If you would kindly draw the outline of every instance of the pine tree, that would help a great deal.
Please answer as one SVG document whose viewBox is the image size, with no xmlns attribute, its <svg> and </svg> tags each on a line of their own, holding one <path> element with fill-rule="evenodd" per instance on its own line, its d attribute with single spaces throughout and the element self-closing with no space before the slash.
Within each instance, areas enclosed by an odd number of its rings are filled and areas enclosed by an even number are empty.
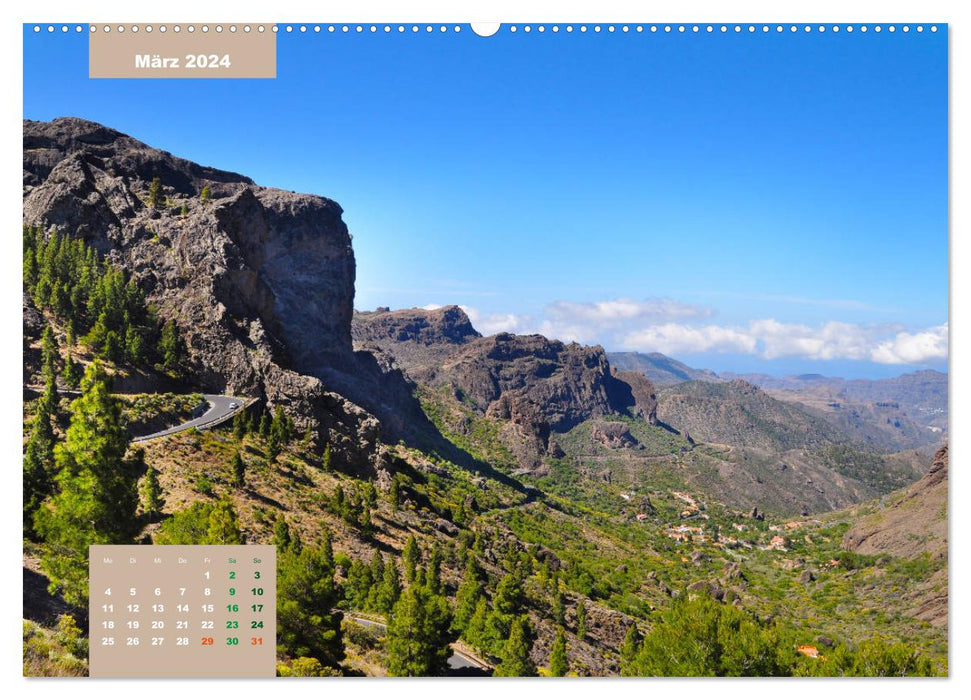
<svg viewBox="0 0 971 700">
<path fill-rule="evenodd" d="M 400 506 L 400 480 L 397 474 L 395 474 L 392 479 L 389 491 L 389 499 L 391 506 L 393 512 L 397 512 Z"/>
<path fill-rule="evenodd" d="M 221 545 L 230 544 L 244 544 L 245 541 L 240 530 L 238 518 L 231 501 L 224 499 L 215 504 L 210 515 L 207 536 L 208 543 Z"/>
<path fill-rule="evenodd" d="M 53 486 L 54 462 L 54 434 L 51 425 L 51 416 L 40 408 L 33 418 L 23 462 L 23 523 L 25 536 L 34 537 L 33 518 L 44 499 L 51 494 Z"/>
<path fill-rule="evenodd" d="M 284 517 L 279 516 L 275 522 L 274 527 L 274 537 L 273 542 L 279 552 L 286 550 L 291 546 L 291 536 L 290 529 Z"/>
<path fill-rule="evenodd" d="M 302 441 L 303 445 L 305 449 L 312 449 L 315 441 L 315 432 L 312 426 L 308 425 L 303 436 Z"/>
<path fill-rule="evenodd" d="M 583 600 L 579 600 L 576 607 L 576 617 L 577 637 L 582 640 L 586 637 L 587 630 L 586 626 L 587 622 L 587 614 L 585 602 Z"/>
<path fill-rule="evenodd" d="M 291 549 L 278 554 L 277 637 L 279 648 L 289 656 L 317 658 L 324 666 L 336 668 L 344 658 L 341 624 L 343 614 L 336 608 L 339 601 L 339 592 L 334 576 L 335 568 L 328 534 L 324 535 L 325 544 L 318 548 L 304 548 L 298 553 Z"/>
<path fill-rule="evenodd" d="M 145 359 L 145 348 L 144 337 L 140 329 L 133 326 L 128 326 L 125 332 L 124 349 L 125 357 L 133 364 L 141 364 Z"/>
<path fill-rule="evenodd" d="M 177 326 L 173 320 L 169 319 L 162 327 L 160 345 L 160 349 L 162 356 L 162 365 L 165 370 L 169 372 L 178 373 L 183 354 L 183 348 L 181 339 L 179 335 Z"/>
<path fill-rule="evenodd" d="M 401 595 L 401 584 L 397 568 L 393 561 L 385 562 L 382 580 L 378 588 L 376 603 L 375 609 L 386 616 L 390 614 Z"/>
<path fill-rule="evenodd" d="M 162 191 L 161 179 L 157 176 L 153 178 L 153 179 L 150 185 L 148 197 L 148 203 L 151 208 L 157 210 L 161 208 L 164 202 L 164 195 Z"/>
<path fill-rule="evenodd" d="M 489 614 L 488 604 L 484 595 L 480 595 L 475 603 L 474 612 L 470 618 L 462 635 L 463 639 L 481 653 L 487 651 L 488 644 L 486 642 L 486 625 Z"/>
<path fill-rule="evenodd" d="M 626 676 L 769 676 L 792 675 L 792 653 L 781 653 L 789 644 L 780 638 L 779 631 L 774 625 L 765 625 L 748 612 L 734 606 L 724 605 L 707 596 L 692 599 L 682 598 L 665 610 L 645 637 L 633 663 L 629 665 Z"/>
<path fill-rule="evenodd" d="M 442 594 L 441 570 L 442 560 L 442 552 L 437 542 L 433 544 L 429 554 L 426 572 L 426 583 L 431 592 L 435 594 Z"/>
<path fill-rule="evenodd" d="M 530 656 L 533 642 L 533 633 L 527 616 L 523 615 L 515 618 L 512 622 L 509 635 L 502 649 L 500 656 L 501 660 L 495 669 L 494 675 L 501 677 L 525 677 L 537 675 L 537 669 Z"/>
<path fill-rule="evenodd" d="M 140 528 L 136 513 L 138 505 L 137 483 L 139 474 L 125 457 L 129 441 L 124 425 L 119 402 L 109 394 L 108 379 L 100 363 L 96 361 L 89 366 L 82 381 L 82 396 L 72 404 L 72 418 L 63 444 L 56 446 L 55 455 L 58 472 L 56 479 L 60 492 L 35 515 L 35 529 L 46 541 L 41 563 L 50 580 L 52 592 L 59 590 L 69 604 L 84 606 L 87 600 L 87 553 L 89 544 L 130 544 Z"/>
<path fill-rule="evenodd" d="M 162 490 L 158 478 L 158 471 L 153 468 L 149 468 L 146 473 L 142 489 L 142 509 L 149 518 L 153 520 L 161 511 L 164 506 L 165 501 L 162 495 Z"/>
<path fill-rule="evenodd" d="M 287 445 L 290 441 L 292 436 L 287 417 L 284 412 L 282 406 L 277 406 L 274 413 L 270 428 L 270 435 L 275 438 L 279 445 Z"/>
<path fill-rule="evenodd" d="M 377 588 L 383 580 L 385 564 L 384 559 L 380 552 L 376 549 L 372 556 L 370 564 L 371 578 L 373 582 L 372 586 L 372 590 L 369 594 L 369 603 L 376 603 Z"/>
<path fill-rule="evenodd" d="M 569 666 L 566 654 L 566 639 L 563 627 L 558 627 L 551 652 L 549 666 L 551 675 L 557 677 L 565 676 L 569 670 Z"/>
<path fill-rule="evenodd" d="M 552 606 L 553 618 L 557 625 L 565 625 L 565 617 L 566 609 L 563 592 L 560 586 L 558 578 L 553 578 L 553 585 L 554 588 Z"/>
<path fill-rule="evenodd" d="M 363 485 L 363 499 L 369 507 L 374 508 L 378 506 L 378 496 L 377 491 L 374 485 L 370 480 Z"/>
<path fill-rule="evenodd" d="M 509 573 L 501 579 L 496 589 L 493 604 L 496 611 L 505 615 L 518 615 L 524 610 L 525 598 L 522 587 L 523 581 L 514 573 Z"/>
<path fill-rule="evenodd" d="M 270 419 L 267 413 L 265 411 L 261 414 L 261 418 L 259 424 L 258 432 L 261 438 L 265 439 L 269 438 L 270 434 Z"/>
<path fill-rule="evenodd" d="M 274 462 L 281 452 L 281 446 L 276 433 L 271 431 L 269 436 L 266 441 L 266 451 L 267 457 L 270 462 Z"/>
<path fill-rule="evenodd" d="M 123 356 L 121 339 L 116 331 L 112 330 L 106 333 L 101 350 L 101 357 L 112 362 L 118 362 L 122 360 Z"/>
<path fill-rule="evenodd" d="M 53 491 L 55 471 L 55 459 L 54 455 L 55 439 L 53 425 L 56 421 L 58 398 L 56 387 L 56 374 L 53 369 L 52 351 L 48 350 L 45 354 L 44 370 L 45 388 L 33 419 L 23 461 L 23 519 L 25 535 L 32 538 L 35 534 L 33 520 L 34 516 L 41 504 Z M 48 341 L 48 347 L 52 341 L 52 332 Z"/>
<path fill-rule="evenodd" d="M 211 190 L 208 184 L 202 188 L 200 199 L 203 204 L 207 204 L 211 199 Z"/>
<path fill-rule="evenodd" d="M 345 598 L 352 607 L 360 610 L 368 608 L 368 599 L 374 582 L 370 567 L 358 559 L 354 559 L 348 571 L 347 578 L 344 584 L 344 590 Z"/>
<path fill-rule="evenodd" d="M 64 368 L 62 373 L 62 377 L 66 386 L 72 389 L 76 389 L 79 385 L 83 373 L 80 364 L 74 360 L 69 353 L 64 364 Z"/>
<path fill-rule="evenodd" d="M 232 459 L 233 486 L 242 487 L 245 483 L 245 464 L 239 452 L 237 450 Z"/>
<path fill-rule="evenodd" d="M 223 500 L 216 503 L 197 501 L 187 508 L 178 511 L 165 520 L 153 537 L 154 543 L 167 545 L 182 544 L 245 544 L 235 510 L 229 501 Z"/>
<path fill-rule="evenodd" d="M 474 557 L 469 557 L 464 573 L 462 581 L 456 593 L 456 606 L 454 618 L 454 625 L 457 631 L 464 632 L 469 625 L 470 621 L 475 613 L 477 603 L 484 593 L 483 585 L 480 579 L 480 571 Z"/>
<path fill-rule="evenodd" d="M 180 214 L 183 218 L 187 216 L 189 212 L 189 211 L 188 207 L 186 203 L 183 203 L 180 210 Z"/>
<path fill-rule="evenodd" d="M 374 527 L 371 517 L 371 511 L 369 506 L 365 503 L 363 503 L 361 508 L 358 520 L 358 524 L 361 532 L 366 538 L 373 534 Z"/>
<path fill-rule="evenodd" d="M 321 466 L 323 470 L 329 471 L 331 467 L 332 461 L 331 444 L 327 443 L 324 448 L 322 455 L 321 462 Z"/>
<path fill-rule="evenodd" d="M 386 647 L 388 658 L 388 673 L 392 676 L 430 676 L 443 675 L 447 667 L 447 661 L 451 654 L 450 641 L 451 612 L 446 598 L 433 594 L 424 586 L 412 585 L 405 590 L 394 607 L 388 624 Z"/>
<path fill-rule="evenodd" d="M 405 581 L 410 584 L 415 580 L 416 568 L 420 562 L 420 551 L 418 547 L 417 541 L 414 535 L 410 535 L 402 552 L 402 559 L 404 570 Z"/>
<path fill-rule="evenodd" d="M 50 326 L 46 326 L 42 335 L 41 349 L 42 361 L 42 373 L 46 383 L 51 377 L 56 379 L 60 362 L 60 357 L 52 328 Z"/>
<path fill-rule="evenodd" d="M 233 422 L 233 433 L 237 443 L 243 440 L 247 432 L 248 426 L 246 414 L 246 410 L 241 410 L 234 415 Z"/>
</svg>

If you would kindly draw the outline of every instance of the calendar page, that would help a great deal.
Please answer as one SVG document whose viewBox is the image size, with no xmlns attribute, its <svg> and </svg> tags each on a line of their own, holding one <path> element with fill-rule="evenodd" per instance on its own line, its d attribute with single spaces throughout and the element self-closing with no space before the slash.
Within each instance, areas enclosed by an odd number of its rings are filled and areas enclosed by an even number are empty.
<svg viewBox="0 0 971 700">
<path fill-rule="evenodd" d="M 928 9 L 844 21 L 776 22 L 724 6 L 717 17 L 672 22 L 669 16 L 571 20 L 566 9 L 527 22 L 407 21 L 404 8 L 379 21 L 105 21 L 27 21 L 22 25 L 23 676 L 90 677 L 94 688 L 144 688 L 97 679 L 419 677 L 891 677 L 949 675 L 949 23 Z"/>
<path fill-rule="evenodd" d="M 270 545 L 233 546 L 229 545 L 164 545 L 149 547 L 134 545 L 92 545 L 89 550 L 90 675 L 94 677 L 225 676 L 275 676 L 275 587 L 276 549 Z"/>
</svg>

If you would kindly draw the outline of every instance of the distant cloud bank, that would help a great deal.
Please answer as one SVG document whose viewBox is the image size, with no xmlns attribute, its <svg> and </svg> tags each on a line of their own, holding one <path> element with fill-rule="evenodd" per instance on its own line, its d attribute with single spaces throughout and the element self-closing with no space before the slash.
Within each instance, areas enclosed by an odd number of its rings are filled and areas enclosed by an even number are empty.
<svg viewBox="0 0 971 700">
<path fill-rule="evenodd" d="M 656 351 L 674 355 L 709 352 L 726 352 L 758 355 L 766 360 L 786 357 L 813 360 L 865 360 L 882 364 L 920 364 L 948 359 L 948 328 L 946 324 L 911 333 L 898 327 L 882 325 L 870 326 L 832 321 L 815 327 L 798 324 L 781 323 L 772 319 L 751 321 L 746 327 L 728 327 L 713 325 L 695 327 L 672 323 L 654 326 L 631 332 L 619 340 L 622 347 L 629 350 Z"/>
<path fill-rule="evenodd" d="M 621 298 L 609 301 L 581 302 L 556 301 L 547 305 L 539 318 L 512 313 L 483 313 L 473 307 L 463 306 L 474 326 L 485 336 L 500 332 L 538 333 L 565 341 L 604 345 L 610 349 L 662 353 L 676 356 L 685 354 L 722 353 L 751 354 L 765 359 L 796 358 L 811 360 L 858 360 L 886 364 L 921 364 L 946 361 L 948 354 L 948 324 L 918 330 L 908 329 L 899 324 L 880 324 L 868 325 L 831 321 L 815 326 L 782 322 L 772 319 L 757 319 L 742 325 L 722 325 L 703 322 L 715 314 L 712 309 L 667 299 L 636 300 Z"/>
</svg>

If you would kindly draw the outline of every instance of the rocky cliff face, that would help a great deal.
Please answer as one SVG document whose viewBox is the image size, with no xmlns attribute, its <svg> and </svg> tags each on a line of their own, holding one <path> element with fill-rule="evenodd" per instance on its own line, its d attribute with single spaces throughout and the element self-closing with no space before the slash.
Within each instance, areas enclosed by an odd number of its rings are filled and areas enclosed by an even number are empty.
<svg viewBox="0 0 971 700">
<path fill-rule="evenodd" d="M 479 413 L 504 423 L 500 436 L 524 469 L 536 469 L 545 455 L 555 455 L 558 451 L 553 434 L 567 431 L 585 420 L 623 413 L 638 416 L 652 423 L 656 422 L 657 397 L 652 383 L 641 373 L 613 373 L 603 348 L 567 344 L 538 335 L 521 336 L 505 333 L 483 338 L 476 332 L 462 310 L 454 306 L 432 311 L 417 309 L 375 312 L 355 315 L 353 337 L 360 348 L 376 347 L 390 354 L 413 380 L 434 388 L 445 386 Z"/>
<path fill-rule="evenodd" d="M 348 231 L 341 219 L 342 209 L 331 199 L 256 186 L 246 177 L 193 164 L 100 125 L 77 119 L 58 119 L 51 122 L 24 122 L 24 221 L 82 236 L 130 272 L 166 314 L 176 317 L 189 336 L 194 361 L 227 377 L 230 387 L 243 392 L 255 388 L 254 372 L 233 353 L 221 359 L 218 346 L 207 357 L 206 339 L 221 313 L 250 321 L 250 328 L 240 330 L 256 345 L 265 333 L 285 346 L 294 369 L 305 373 L 321 366 L 344 365 L 351 354 L 350 325 L 353 303 L 355 264 Z M 155 211 L 145 203 L 152 178 L 161 177 L 167 205 Z M 213 192 L 207 205 L 198 196 L 206 185 Z"/>
<path fill-rule="evenodd" d="M 328 198 L 257 186 L 249 178 L 189 162 L 98 124 L 70 117 L 47 122 L 23 122 L 23 222 L 83 237 L 135 279 L 165 318 L 175 319 L 188 345 L 190 371 L 205 389 L 266 398 L 270 403 L 286 405 L 299 417 L 364 446 L 377 434 L 377 422 L 356 404 L 401 420 L 417 407 L 400 372 L 370 355 L 353 352 L 351 340 L 355 267 L 350 237 L 339 205 Z M 166 201 L 158 209 L 148 206 L 148 190 L 154 177 L 160 177 Z M 370 391 L 377 382 L 387 385 L 385 393 Z M 412 401 L 392 412 L 388 404 Z M 205 187 L 212 193 L 208 202 L 200 198 Z"/>
<path fill-rule="evenodd" d="M 408 309 L 398 310 L 380 309 L 373 312 L 357 312 L 352 330 L 352 335 L 355 343 L 397 344 L 410 342 L 421 346 L 430 347 L 440 345 L 460 345 L 482 336 L 474 328 L 469 318 L 460 307 L 452 305 L 430 310 L 422 309 Z"/>
<path fill-rule="evenodd" d="M 474 329 L 466 313 L 457 306 L 447 306 L 436 310 L 416 309 L 389 310 L 385 308 L 370 312 L 356 312 L 353 319 L 352 336 L 355 348 L 372 352 L 379 351 L 392 356 L 397 364 L 406 369 L 409 375 L 419 381 L 426 381 L 435 375 L 445 359 L 465 344 L 482 336 Z"/>
</svg>

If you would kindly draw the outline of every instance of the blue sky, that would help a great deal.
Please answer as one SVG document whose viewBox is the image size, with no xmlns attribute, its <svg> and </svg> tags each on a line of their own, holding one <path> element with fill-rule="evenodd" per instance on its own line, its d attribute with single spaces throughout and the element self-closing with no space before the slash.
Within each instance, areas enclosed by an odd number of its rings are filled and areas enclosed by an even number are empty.
<svg viewBox="0 0 971 700">
<path fill-rule="evenodd" d="M 536 331 L 620 350 L 658 350 L 712 370 L 825 373 L 846 376 L 891 376 L 920 367 L 946 368 L 947 308 L 947 33 L 789 33 L 508 33 L 481 39 L 465 28 L 461 33 L 279 35 L 277 80 L 88 80 L 86 36 L 25 32 L 24 116 L 35 120 L 71 115 L 99 121 L 191 160 L 247 174 L 260 184 L 327 195 L 343 205 L 358 261 L 357 308 L 462 304 L 482 331 Z"/>
</svg>

